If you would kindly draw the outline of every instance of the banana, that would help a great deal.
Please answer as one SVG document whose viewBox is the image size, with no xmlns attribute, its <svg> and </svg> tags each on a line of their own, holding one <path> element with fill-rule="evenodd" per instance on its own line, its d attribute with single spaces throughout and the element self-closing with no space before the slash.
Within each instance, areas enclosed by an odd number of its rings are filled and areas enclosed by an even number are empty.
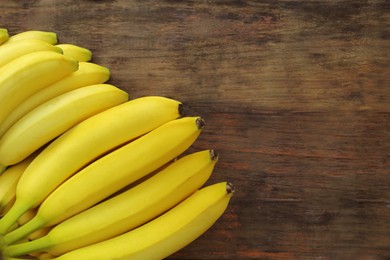
<svg viewBox="0 0 390 260">
<path fill-rule="evenodd" d="M 179 117 L 182 112 L 182 104 L 175 100 L 167 98 L 155 96 L 149 96 L 141 98 L 135 99 L 102 112 L 85 120 L 66 132 L 51 143 L 42 151 L 28 167 L 19 181 L 16 190 L 16 200 L 14 205 L 9 211 L 0 221 L 0 234 L 4 234 L 15 221 L 26 211 L 37 206 L 53 191 L 63 182 L 82 168 L 94 160 L 113 149 L 156 128 L 165 123 Z"/>
<path fill-rule="evenodd" d="M 0 139 L 0 163 L 3 165 L 14 165 L 27 157 L 42 146 L 60 135 L 78 123 L 100 112 L 112 107 L 128 101 L 128 94 L 113 85 L 107 84 L 97 84 L 73 90 L 50 100 L 39 106 L 24 116 L 13 125 Z"/>
<path fill-rule="evenodd" d="M 1 28 L 0 29 L 0 45 L 1 45 L 6 42 L 9 38 L 9 34 L 7 29 Z"/>
<path fill-rule="evenodd" d="M 52 228 L 50 232 L 45 236 L 34 241 L 9 246 L 7 251 L 10 256 L 18 256 L 35 252 L 47 252 L 53 255 L 60 255 L 69 251 L 108 239 L 128 231 L 156 217 L 176 205 L 181 201 L 197 190 L 207 181 L 211 174 L 217 161 L 218 157 L 217 153 L 213 150 L 206 150 L 187 155 L 177 160 L 164 169 L 140 184 L 79 214 L 68 219 Z"/>
<path fill-rule="evenodd" d="M 88 49 L 72 44 L 57 44 L 56 46 L 62 49 L 63 54 L 81 62 L 86 62 L 91 60 L 92 58 L 92 52 Z"/>
<path fill-rule="evenodd" d="M 104 83 L 109 79 L 110 75 L 109 69 L 103 66 L 94 63 L 86 62 L 79 62 L 78 70 L 71 73 L 47 87 L 42 89 L 26 99 L 26 100 L 14 109 L 0 125 L 0 137 L 18 120 L 23 116 L 38 106 L 51 99 L 72 90 L 85 86 Z"/>
<path fill-rule="evenodd" d="M 0 47 L 0 67 L 4 66 L 4 65 L 13 60 L 26 54 L 38 51 L 51 51 L 63 54 L 63 52 L 61 48 L 45 42 L 40 40 L 32 39 L 25 39 L 27 40 L 15 41 L 11 43 Z"/>
<path fill-rule="evenodd" d="M 176 252 L 196 239 L 209 229 L 222 215 L 225 211 L 232 196 L 234 189 L 230 183 L 222 182 L 205 187 L 199 190 L 173 208 L 162 215 L 147 223 L 131 231 L 113 238 L 88 246 L 71 251 L 53 259 L 56 260 L 72 260 L 76 259 L 91 260 L 121 259 L 125 260 L 136 259 L 163 259 Z"/>
<path fill-rule="evenodd" d="M 8 41 L 3 44 L 3 45 L 8 44 L 15 41 L 29 39 L 36 39 L 47 42 L 47 43 L 52 44 L 52 45 L 57 44 L 58 40 L 57 35 L 55 32 L 46 31 L 34 30 L 30 30 L 28 31 L 20 32 L 20 33 L 13 35 L 9 37 Z"/>
<path fill-rule="evenodd" d="M 0 213 L 3 212 L 3 208 L 12 201 L 15 197 L 17 183 L 25 170 L 32 161 L 37 155 L 35 153 L 30 156 L 17 164 L 10 167 L 5 170 L 0 176 Z"/>
<path fill-rule="evenodd" d="M 0 69 L 0 102 L 1 106 L 0 115 L 0 126 L 11 111 L 16 107 L 34 93 L 47 86 L 64 77 L 72 72 L 77 70 L 78 66 L 78 62 L 63 55 L 55 52 L 47 51 L 40 51 L 27 54 L 17 58 L 1 68 Z"/>
<path fill-rule="evenodd" d="M 199 135 L 204 125 L 203 120 L 199 117 L 186 117 L 176 120 L 170 121 L 133 141 L 113 151 L 90 164 L 74 175 L 67 180 L 50 194 L 41 204 L 35 217 L 30 221 L 17 229 L 6 234 L 3 238 L 3 243 L 9 245 L 38 229 L 45 226 L 49 226 L 57 224 L 70 217 L 92 206 L 101 201 L 115 192 L 137 180 L 165 164 L 179 155 L 192 145 Z"/>
</svg>

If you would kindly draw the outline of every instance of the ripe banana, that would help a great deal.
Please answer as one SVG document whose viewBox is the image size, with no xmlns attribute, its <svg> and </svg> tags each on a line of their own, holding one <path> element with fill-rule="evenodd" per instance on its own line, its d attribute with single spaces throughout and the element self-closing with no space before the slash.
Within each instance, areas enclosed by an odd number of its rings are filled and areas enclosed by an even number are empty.
<svg viewBox="0 0 390 260">
<path fill-rule="evenodd" d="M 9 39 L 9 34 L 7 29 L 1 28 L 0 29 L 0 45 L 1 45 Z"/>
<path fill-rule="evenodd" d="M 4 209 L 15 197 L 17 183 L 25 170 L 31 162 L 36 156 L 37 154 L 35 153 L 30 156 L 24 160 L 6 169 L 0 176 L 0 215 L 2 215 Z"/>
<path fill-rule="evenodd" d="M 64 77 L 70 73 L 77 70 L 78 66 L 78 62 L 63 55 L 55 52 L 47 51 L 40 51 L 21 56 L 10 62 L 1 68 L 0 69 L 0 103 L 2 106 L 0 112 L 0 125 L 10 113 L 16 107 L 34 93 L 47 86 Z"/>
<path fill-rule="evenodd" d="M 80 62 L 86 62 L 91 60 L 92 58 L 92 52 L 88 49 L 72 44 L 57 44 L 56 46 L 62 49 L 63 54 L 74 59 L 79 61 Z"/>
<path fill-rule="evenodd" d="M 88 246 L 71 251 L 53 259 L 56 260 L 72 260 L 76 259 L 91 260 L 121 259 L 125 260 L 136 259 L 163 259 L 174 253 L 190 243 L 207 231 L 222 215 L 225 211 L 232 196 L 234 189 L 230 183 L 222 182 L 208 186 L 197 191 L 188 198 L 167 212 L 153 220 L 131 231 L 113 238 Z"/>
<path fill-rule="evenodd" d="M 60 135 L 78 123 L 98 113 L 127 101 L 129 97 L 127 93 L 112 85 L 108 84 L 97 84 L 73 90 L 50 100 L 39 106 L 24 116 L 13 125 L 0 139 L 0 164 L 5 165 L 14 165 L 27 157 L 42 146 Z"/>
<path fill-rule="evenodd" d="M 34 252 L 47 252 L 53 255 L 60 255 L 69 251 L 105 240 L 121 234 L 141 225 L 154 218 L 176 205 L 181 201 L 197 190 L 207 181 L 211 174 L 217 161 L 218 156 L 214 150 L 206 150 L 184 156 L 171 164 L 145 181 L 134 187 L 120 194 L 68 219 L 54 227 L 47 235 L 34 241 L 9 246 L 7 253 L 11 256 L 18 256 Z"/>
<path fill-rule="evenodd" d="M 94 160 L 113 149 L 154 129 L 167 122 L 178 118 L 182 112 L 182 104 L 175 100 L 167 98 L 155 96 L 149 96 L 141 98 L 135 99 L 102 112 L 85 120 L 66 132 L 55 140 L 44 149 L 30 165 L 19 180 L 16 190 L 16 200 L 14 205 L 9 211 L 0 221 L 0 234 L 4 234 L 15 221 L 26 211 L 37 206 L 52 192 L 63 182 L 82 168 Z"/>
<path fill-rule="evenodd" d="M 38 106 L 51 99 L 72 90 L 90 85 L 101 84 L 107 81 L 110 76 L 110 72 L 108 68 L 94 63 L 86 62 L 79 62 L 78 70 L 71 73 L 47 87 L 42 89 L 26 99 L 26 100 L 14 109 L 0 125 L 0 137 L 18 120 L 23 116 Z"/>
<path fill-rule="evenodd" d="M 58 47 L 43 41 L 34 39 L 27 39 L 25 40 L 15 41 L 9 44 L 6 44 L 0 48 L 0 67 L 4 66 L 4 65 L 13 60 L 26 54 L 38 51 L 51 51 L 59 53 L 63 53 L 62 49 Z"/>
<path fill-rule="evenodd" d="M 115 150 L 87 166 L 67 180 L 50 194 L 41 204 L 35 217 L 30 221 L 17 229 L 6 234 L 3 238 L 3 243 L 7 245 L 11 244 L 41 227 L 54 225 L 94 205 L 119 190 L 160 167 L 179 155 L 192 145 L 199 135 L 204 125 L 203 120 L 199 117 L 186 117 L 168 122 L 135 140 Z"/>
<path fill-rule="evenodd" d="M 55 32 L 43 31 L 35 30 L 31 30 L 29 31 L 25 31 L 11 36 L 5 44 L 8 44 L 15 41 L 29 39 L 36 39 L 41 40 L 53 45 L 57 44 L 58 40 L 57 35 Z"/>
</svg>

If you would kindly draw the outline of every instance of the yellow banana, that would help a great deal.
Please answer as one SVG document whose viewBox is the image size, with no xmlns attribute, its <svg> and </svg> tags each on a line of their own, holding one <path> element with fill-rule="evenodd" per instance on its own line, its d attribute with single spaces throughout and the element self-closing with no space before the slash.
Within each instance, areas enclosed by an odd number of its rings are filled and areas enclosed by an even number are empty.
<svg viewBox="0 0 390 260">
<path fill-rule="evenodd" d="M 29 39 L 36 39 L 44 41 L 52 45 L 57 44 L 58 40 L 57 35 L 55 32 L 46 31 L 34 30 L 30 30 L 28 31 L 20 32 L 20 33 L 10 36 L 7 42 L 3 44 L 8 44 L 15 41 Z"/>
<path fill-rule="evenodd" d="M 0 125 L 0 137 L 18 120 L 23 116 L 38 106 L 51 99 L 72 90 L 85 86 L 104 83 L 109 79 L 110 75 L 109 69 L 100 65 L 88 62 L 80 62 L 78 69 L 50 85 L 42 89 L 26 99 L 26 100 L 14 109 Z"/>
<path fill-rule="evenodd" d="M 100 260 L 115 259 L 119 260 L 158 259 L 163 259 L 176 252 L 196 239 L 209 229 L 222 215 L 225 211 L 231 198 L 234 189 L 232 185 L 226 182 L 222 182 L 205 187 L 199 190 L 167 212 L 151 221 L 131 231 L 113 238 L 88 246 L 71 251 L 53 259 L 56 260 L 72 260 L 76 259 L 91 260 Z"/>
<path fill-rule="evenodd" d="M 39 154 L 26 170 L 18 183 L 16 190 L 16 200 L 14 205 L 9 211 L 0 221 L 0 234 L 4 234 L 15 221 L 26 211 L 37 206 L 53 191 L 63 182 L 72 175 L 91 162 L 104 154 L 117 147 L 154 129 L 159 126 L 180 116 L 182 109 L 182 104 L 176 100 L 155 96 L 149 96 L 132 100 L 102 112 L 85 120 L 66 132 L 51 143 Z"/>
<path fill-rule="evenodd" d="M 83 47 L 72 44 L 57 44 L 56 46 L 62 49 L 63 54 L 81 62 L 86 62 L 91 60 L 92 58 L 92 53 L 90 50 Z"/>
<path fill-rule="evenodd" d="M 38 51 L 53 51 L 59 53 L 63 53 L 62 49 L 58 47 L 40 40 L 32 39 L 27 39 L 25 40 L 17 41 L 1 46 L 0 51 L 0 67 L 4 66 L 4 65 L 13 60 L 26 54 Z"/>
<path fill-rule="evenodd" d="M 0 139 L 0 163 L 3 165 L 14 165 L 27 157 L 42 146 L 60 135 L 78 123 L 94 115 L 107 109 L 125 102 L 128 100 L 128 94 L 113 85 L 107 84 L 97 84 L 73 90 L 50 100 L 39 106 L 24 116 L 13 125 Z"/>
<path fill-rule="evenodd" d="M 7 253 L 11 256 L 18 256 L 34 252 L 47 252 L 53 255 L 60 255 L 69 251 L 105 240 L 121 234 L 143 224 L 156 217 L 177 204 L 181 201 L 200 188 L 209 178 L 217 161 L 218 157 L 214 150 L 207 150 L 187 155 L 177 160 L 164 169 L 140 184 L 120 194 L 70 218 L 52 228 L 50 232 L 45 236 L 33 241 L 9 246 Z"/>
<path fill-rule="evenodd" d="M 11 112 L 16 107 L 30 96 L 41 89 L 57 81 L 72 72 L 77 70 L 78 66 L 78 62 L 63 55 L 55 52 L 47 51 L 40 51 L 21 56 L 12 61 L 0 68 L 0 102 L 1 106 L 0 115 L 0 125 Z"/>
<path fill-rule="evenodd" d="M 1 28 L 0 29 L 0 45 L 1 45 L 9 39 L 9 34 L 7 29 Z"/>
<path fill-rule="evenodd" d="M 7 204 L 9 204 L 15 197 L 17 183 L 25 170 L 31 162 L 36 156 L 36 154 L 34 154 L 19 163 L 12 166 L 6 169 L 0 176 L 0 213 L 2 213 Z"/>
<path fill-rule="evenodd" d="M 90 164 L 67 180 L 50 194 L 41 204 L 35 217 L 30 221 L 17 229 L 6 234 L 3 238 L 3 243 L 7 245 L 11 244 L 41 227 L 54 225 L 92 206 L 101 201 L 120 189 L 153 171 L 171 160 L 182 153 L 193 144 L 199 135 L 204 125 L 203 120 L 199 117 L 186 117 L 168 122 L 135 140 L 115 150 Z"/>
</svg>

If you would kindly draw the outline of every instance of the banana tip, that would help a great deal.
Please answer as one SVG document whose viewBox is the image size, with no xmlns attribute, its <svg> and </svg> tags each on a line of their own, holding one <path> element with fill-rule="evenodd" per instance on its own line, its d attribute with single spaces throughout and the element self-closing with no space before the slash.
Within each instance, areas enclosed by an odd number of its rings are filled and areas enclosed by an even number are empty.
<svg viewBox="0 0 390 260">
<path fill-rule="evenodd" d="M 227 193 L 233 193 L 235 190 L 235 188 L 231 182 L 227 182 L 227 184 L 226 189 Z"/>
<path fill-rule="evenodd" d="M 199 130 L 200 128 L 200 130 L 203 129 L 205 126 L 205 121 L 201 118 L 200 117 L 196 119 L 196 124 Z"/>
<path fill-rule="evenodd" d="M 184 105 L 181 103 L 179 103 L 178 106 L 178 112 L 180 116 L 183 116 L 184 114 Z"/>
<path fill-rule="evenodd" d="M 213 149 L 212 149 L 208 152 L 210 152 L 210 156 L 211 160 L 215 161 L 219 159 L 219 155 L 217 151 Z"/>
</svg>

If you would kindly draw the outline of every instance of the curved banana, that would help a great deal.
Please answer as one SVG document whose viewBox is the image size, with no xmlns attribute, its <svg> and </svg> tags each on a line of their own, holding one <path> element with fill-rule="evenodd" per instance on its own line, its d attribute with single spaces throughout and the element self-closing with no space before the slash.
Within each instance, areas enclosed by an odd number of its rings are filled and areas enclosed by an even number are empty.
<svg viewBox="0 0 390 260">
<path fill-rule="evenodd" d="M 91 60 L 92 58 L 92 52 L 88 49 L 72 44 L 57 44 L 56 46 L 62 49 L 63 54 L 81 62 L 86 62 Z"/>
<path fill-rule="evenodd" d="M 15 198 L 16 188 L 18 182 L 21 176 L 30 163 L 35 158 L 37 154 L 33 154 L 24 160 L 14 165 L 7 168 L 0 176 L 0 213 L 2 213 L 4 208 Z"/>
<path fill-rule="evenodd" d="M 225 211 L 231 198 L 234 189 L 232 185 L 226 182 L 222 182 L 208 186 L 197 191 L 188 198 L 167 212 L 142 226 L 119 236 L 88 246 L 71 251 L 53 259 L 56 260 L 72 260 L 76 259 L 91 260 L 97 260 L 116 259 L 120 260 L 141 259 L 163 259 L 176 252 L 196 239 L 209 229 L 222 215 Z"/>
<path fill-rule="evenodd" d="M 34 252 L 47 252 L 53 255 L 60 255 L 69 251 L 105 240 L 121 234 L 141 225 L 154 218 L 176 205 L 198 189 L 207 181 L 211 174 L 217 161 L 218 157 L 214 150 L 206 150 L 187 155 L 175 161 L 167 167 L 145 181 L 134 187 L 77 215 L 72 217 L 53 227 L 47 235 L 34 241 L 8 246 L 8 254 L 11 256 L 18 256 Z"/>
<path fill-rule="evenodd" d="M 3 28 L 0 28 L 0 45 L 1 45 L 6 42 L 9 38 L 9 34 L 7 29 Z"/>
<path fill-rule="evenodd" d="M 0 125 L 0 137 L 18 120 L 23 116 L 38 106 L 49 100 L 67 92 L 85 86 L 104 83 L 109 79 L 110 75 L 109 69 L 103 66 L 94 63 L 86 62 L 80 62 L 77 70 L 64 77 L 47 87 L 42 89 L 26 99 L 26 100 L 14 109 Z"/>
<path fill-rule="evenodd" d="M 41 204 L 36 215 L 32 220 L 15 230 L 4 235 L 3 239 L 3 243 L 7 245 L 11 244 L 41 227 L 54 225 L 92 206 L 106 198 L 112 194 L 160 167 L 179 155 L 192 145 L 199 135 L 204 125 L 203 120 L 199 117 L 185 117 L 177 120 L 170 121 L 133 141 L 117 149 L 95 161 L 87 166 L 67 180 L 50 194 Z"/>
<path fill-rule="evenodd" d="M 36 39 L 41 40 L 53 45 L 57 44 L 58 40 L 57 35 L 55 32 L 46 31 L 34 30 L 30 30 L 28 31 L 20 32 L 20 33 L 13 35 L 9 37 L 8 41 L 2 45 L 7 44 L 15 41 L 29 39 Z"/>
<path fill-rule="evenodd" d="M 42 146 L 60 135 L 78 123 L 94 115 L 107 109 L 128 101 L 128 94 L 113 85 L 107 84 L 97 84 L 76 89 L 61 95 L 46 102 L 36 108 L 24 116 L 13 125 L 0 139 L 0 163 L 3 165 L 14 165 L 27 157 Z"/>
<path fill-rule="evenodd" d="M 155 96 L 148 96 L 141 98 L 135 99 L 102 112 L 85 120 L 66 132 L 51 143 L 42 151 L 26 170 L 18 183 L 16 191 L 17 199 L 9 211 L 0 221 L 0 234 L 4 234 L 15 221 L 26 211 L 37 206 L 53 191 L 63 182 L 86 165 L 104 154 L 117 147 L 154 129 L 159 126 L 180 116 L 182 109 L 182 104 L 175 100 L 167 98 Z"/>
<path fill-rule="evenodd" d="M 41 89 L 59 80 L 72 72 L 77 70 L 78 66 L 78 62 L 63 55 L 55 52 L 47 51 L 41 51 L 27 54 L 15 59 L 0 69 L 0 102 L 1 106 L 0 115 L 0 125 L 11 112 L 16 107 L 30 96 Z"/>
<path fill-rule="evenodd" d="M 27 39 L 25 40 L 17 41 L 1 46 L 0 51 L 0 67 L 4 66 L 4 65 L 13 60 L 26 54 L 38 51 L 51 51 L 56 52 L 61 54 L 63 53 L 62 49 L 58 47 L 43 41 L 34 39 Z"/>
</svg>

